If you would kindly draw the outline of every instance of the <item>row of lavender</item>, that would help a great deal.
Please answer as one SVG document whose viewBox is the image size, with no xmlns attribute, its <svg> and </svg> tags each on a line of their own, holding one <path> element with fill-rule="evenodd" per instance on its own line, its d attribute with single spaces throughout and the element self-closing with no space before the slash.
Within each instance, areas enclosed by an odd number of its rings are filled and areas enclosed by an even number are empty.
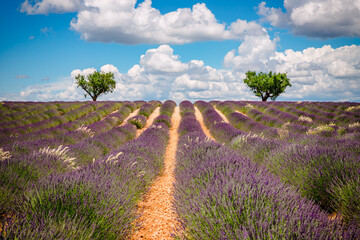
<svg viewBox="0 0 360 240">
<path fill-rule="evenodd" d="M 139 102 L 135 103 L 131 102 L 125 102 L 121 103 L 115 102 L 108 102 L 98 108 L 94 108 L 94 103 L 88 103 L 61 116 L 67 120 L 53 127 L 41 129 L 36 131 L 36 127 L 29 125 L 23 126 L 34 131 L 27 133 L 19 133 L 19 130 L 15 135 L 16 129 L 9 129 L 9 131 L 0 130 L 0 140 L 4 149 L 14 153 L 22 154 L 27 153 L 31 150 L 38 149 L 46 146 L 55 147 L 62 145 L 69 145 L 83 140 L 87 138 L 93 138 L 100 134 L 104 134 L 119 125 L 130 113 L 144 104 L 143 102 Z M 152 110 L 160 104 L 154 100 Z M 44 127 L 44 121 L 37 123 L 34 123 Z M 47 120 L 55 121 L 55 119 L 49 119 Z"/>
<path fill-rule="evenodd" d="M 243 156 L 242 152 L 232 150 L 227 146 L 209 140 L 204 134 L 195 117 L 193 105 L 189 102 L 180 103 L 182 118 L 179 130 L 180 135 L 177 156 L 175 191 L 175 206 L 183 228 L 180 238 L 189 239 L 358 239 L 360 235 L 360 230 L 352 224 L 344 225 L 339 218 L 329 219 L 328 214 L 312 201 L 301 196 L 301 192 L 284 182 L 265 167 Z M 215 110 L 211 111 L 211 105 L 204 102 L 195 103 L 202 110 L 205 122 L 211 132 L 221 131 L 214 136 L 220 141 L 227 142 L 234 136 L 240 134 L 237 138 L 243 138 L 247 135 L 221 121 Z"/>
<path fill-rule="evenodd" d="M 241 131 L 226 123 L 223 120 L 213 109 L 209 108 L 209 104 L 199 102 L 196 104 L 203 113 L 205 122 L 213 135 L 217 140 L 222 142 L 227 143 L 235 149 L 239 151 L 239 153 L 233 153 L 236 154 L 246 154 L 252 161 L 256 161 L 262 165 L 264 169 L 266 166 L 268 170 L 270 165 L 263 164 L 268 160 L 266 158 L 268 157 L 270 152 L 274 154 L 274 149 L 279 150 L 278 146 L 281 144 L 280 140 L 272 141 L 263 138 L 259 138 L 253 135 L 250 135 Z M 62 163 L 62 161 L 58 162 L 59 158 L 63 159 L 63 163 L 68 163 L 58 167 L 59 169 L 66 170 L 65 173 L 69 174 L 70 171 L 74 171 L 70 168 L 69 170 L 69 165 L 67 160 L 71 159 L 74 153 L 78 149 L 85 149 L 84 159 L 88 159 L 86 161 L 80 164 L 80 166 L 84 166 L 91 165 L 91 162 L 94 158 L 101 162 L 105 162 L 109 163 L 113 162 L 118 163 L 118 159 L 123 156 L 123 152 L 116 148 L 108 147 L 110 145 L 112 140 L 110 140 L 110 144 L 107 141 L 110 139 L 114 139 L 114 136 L 119 136 L 115 131 L 113 135 L 103 135 L 103 137 L 99 134 L 92 136 L 89 134 L 85 137 L 86 141 L 83 141 L 84 145 L 74 145 L 74 148 L 71 148 L 71 144 L 67 146 L 72 150 L 69 152 L 64 150 L 64 148 L 57 148 L 59 154 L 55 154 L 57 151 L 48 151 L 48 154 L 43 148 L 43 153 L 40 155 L 49 154 L 46 158 L 50 159 L 42 162 L 42 164 L 47 163 L 52 163 L 57 164 Z M 170 126 L 171 122 L 169 116 L 170 116 L 171 109 L 175 106 L 173 102 L 167 102 L 162 105 L 161 111 L 163 114 L 156 119 L 155 122 L 162 122 L 166 124 L 164 125 Z M 50 233 L 58 232 L 60 237 L 67 238 L 66 236 L 70 236 L 74 237 L 77 234 L 82 234 L 81 230 L 83 226 L 76 220 L 74 223 L 74 229 L 70 229 L 69 235 L 63 235 L 67 234 L 62 231 L 69 231 L 69 229 L 60 229 L 50 231 Z M 22 233 L 17 230 L 13 230 L 16 232 L 14 234 L 9 236 L 25 236 L 31 240 L 30 236 L 34 236 L 31 238 L 38 238 L 42 235 L 36 235 L 35 232 L 40 232 L 45 235 L 42 236 L 50 237 L 43 232 L 41 231 L 49 230 L 49 226 L 44 227 L 40 228 L 46 230 L 38 230 L 36 229 L 29 232 L 30 233 Z M 315 142 L 318 143 L 320 139 L 322 144 L 327 145 L 329 138 L 313 138 L 312 136 L 303 136 L 302 134 L 303 138 L 299 143 L 303 144 L 311 144 Z M 340 147 L 347 149 L 352 146 L 350 149 L 356 153 L 357 148 L 352 145 L 351 141 L 346 143 L 345 139 L 335 139 L 331 144 L 335 143 L 335 146 Z M 49 175 L 42 175 L 41 174 L 48 173 L 52 176 L 56 176 L 56 174 L 63 176 L 65 174 L 62 172 L 57 172 L 57 170 L 53 171 L 49 166 L 43 166 L 46 171 L 42 172 L 40 170 L 40 174 L 36 173 L 35 175 L 40 175 L 43 180 L 49 178 Z M 149 111 L 153 111 L 155 105 L 145 107 L 141 107 L 139 112 L 140 116 L 134 117 L 137 119 L 143 119 L 145 115 L 149 116 Z M 191 104 L 189 106 L 188 101 L 184 103 L 188 105 L 188 107 L 183 107 L 184 111 L 182 113 L 183 117 L 191 118 L 194 119 L 193 113 L 193 108 Z M 192 122 L 194 123 L 186 127 L 182 126 L 179 131 L 181 134 L 185 134 L 188 131 L 192 129 L 196 132 L 199 127 L 198 123 Z M 339 230 L 344 232 L 344 239 L 351 239 L 354 237 L 355 240 L 355 235 L 351 235 L 351 223 L 347 226 L 350 230 Z M 23 174 L 26 180 L 27 174 L 33 169 L 25 169 L 23 172 L 23 166 L 20 165 L 20 173 L 19 175 Z M 89 233 L 89 228 L 84 228 L 84 234 L 88 233 L 90 237 L 88 238 L 100 238 L 100 235 L 93 235 Z M 349 192 L 354 195 L 354 191 L 350 188 L 355 188 L 350 184 L 348 188 L 341 192 L 344 193 Z M 92 158 L 91 156 L 87 156 L 87 154 L 92 154 L 92 149 L 98 149 L 104 149 L 104 151 L 93 151 L 98 153 Z M 125 234 L 118 236 L 126 236 L 129 232 L 129 225 L 130 221 L 125 224 L 127 226 L 123 232 Z M 133 125 L 125 125 L 130 128 L 128 131 L 129 132 L 135 133 L 136 129 Z M 67 221 L 67 219 L 64 220 L 57 217 L 55 222 L 51 217 L 49 221 L 59 224 L 59 221 Z M 133 122 L 137 127 L 141 127 L 145 125 L 144 121 L 140 120 L 140 125 Z M 12 211 L 8 209 L 7 214 L 14 212 L 23 212 L 15 208 Z M 353 207 L 359 206 L 356 201 L 351 203 L 351 197 L 348 202 L 352 204 Z M 121 145 L 121 142 L 117 142 L 117 140 L 114 140 L 114 146 L 118 146 Z M 33 179 L 30 180 L 33 187 L 38 183 Z M 109 235 L 101 235 L 101 237 L 104 236 L 110 239 L 116 237 Z M 20 187 L 24 183 L 24 187 L 28 183 L 26 182 L 19 182 L 18 184 Z M 42 206 L 40 210 L 31 210 L 33 211 L 30 215 L 32 214 L 37 211 L 41 212 L 43 208 Z M 277 172 L 273 169 L 268 172 L 268 175 L 275 172 Z M 3 195 L 3 199 L 10 199 L 14 196 L 7 197 Z M 79 215 L 79 212 L 77 212 L 72 208 L 69 210 L 65 210 L 75 212 Z M 249 238 L 253 238 L 250 236 L 263 236 L 265 239 L 264 235 L 251 235 L 250 233 Z M 102 125 L 102 121 L 97 121 L 94 123 Z M 7 179 L 8 176 L 4 176 L 0 180 Z M 51 208 L 53 212 L 57 212 L 59 210 Z M 66 201 L 59 200 L 57 203 L 60 201 L 60 205 Z M 52 156 L 55 160 L 51 161 L 50 156 Z M 77 129 L 74 130 L 67 133 L 76 132 Z M 284 138 L 282 141 L 286 144 L 287 143 Z M 347 193 L 347 198 L 352 196 Z M 348 210 L 353 213 L 353 208 Z M 81 171 L 84 167 L 81 168 L 76 171 Z M 355 187 L 359 185 L 355 181 Z M 197 156 L 198 153 L 196 153 L 192 156 Z M 106 132 L 111 134 L 111 130 Z M 354 169 L 359 169 L 356 165 Z M 294 234 L 294 238 L 299 235 Z M 83 128 L 84 132 L 86 133 L 86 129 Z M 357 135 L 354 132 L 353 137 Z M 140 175 L 144 174 L 143 172 L 139 173 Z M 9 204 L 12 206 L 16 206 L 17 205 Z M 224 150 L 226 153 L 229 150 Z M 212 232 L 209 232 L 211 237 Z M 129 139 L 135 135 L 133 134 Z M 55 143 L 53 147 L 57 146 Z M 136 156 L 134 155 L 129 154 L 134 157 Z M 134 166 L 138 164 L 135 162 Z M 10 168 L 5 170 L 12 170 Z M 182 171 L 187 170 L 183 168 Z M 332 237 L 332 236 L 325 235 L 325 236 Z M 353 221 L 354 217 L 350 220 Z M 170 110 L 164 110 L 169 108 Z M 97 136 L 97 138 L 94 142 L 94 140 Z M 110 153 L 109 155 L 109 151 L 113 151 Z M 104 159 L 102 161 L 98 159 Z M 3 175 L 5 171 L 2 171 Z M 80 197 L 84 196 L 80 194 Z M 355 198 L 359 195 L 355 195 Z M 42 201 L 43 203 L 43 199 L 39 199 Z M 83 200 L 87 202 L 87 199 Z M 251 218 L 248 215 L 247 218 Z M 236 236 L 242 236 L 241 234 Z M 33 135 L 35 138 L 36 134 Z M 189 191 L 186 192 L 188 195 Z M 115 127 L 114 129 L 119 129 Z M 220 157 L 222 155 L 217 155 Z M 163 163 L 161 161 L 160 165 Z M 53 227 L 52 224 L 50 227 Z M 89 127 L 89 125 L 85 127 Z M 237 157 L 241 157 L 237 155 Z M 80 182 L 76 182 L 77 184 Z M 231 228 L 229 231 L 231 232 Z M 67 201 L 71 202 L 70 200 Z M 344 210 L 341 211 L 345 212 Z M 132 122 L 132 120 L 129 121 Z M 66 134 L 63 135 L 66 136 Z M 81 158 L 82 157 L 76 157 Z M 37 178 L 40 179 L 40 177 Z M 22 235 L 21 234 L 26 234 Z"/>
<path fill-rule="evenodd" d="M 133 229 L 132 223 L 137 217 L 135 207 L 139 198 L 156 174 L 160 173 L 163 163 L 162 159 L 168 137 L 168 125 L 163 123 L 164 118 L 169 119 L 176 104 L 170 100 L 163 104 L 160 111 L 163 115 L 156 119 L 154 124 L 135 140 L 127 141 L 134 137 L 136 132 L 136 126 L 129 123 L 97 135 L 85 138 L 81 141 L 65 147 L 41 149 L 17 159 L 12 158 L 0 163 L 0 177 L 2 192 L 0 199 L 3 221 L 11 225 L 2 233 L 2 237 L 11 239 L 15 238 L 26 239 L 48 239 L 52 238 L 67 239 L 122 239 L 130 234 Z M 160 103 L 155 101 L 141 105 L 139 113 L 149 116 Z M 77 163 L 77 168 L 70 164 L 73 160 Z"/>
<path fill-rule="evenodd" d="M 2 121 L 0 127 L 0 129 L 4 129 L 18 127 L 42 121 L 52 117 L 59 116 L 63 115 L 70 111 L 80 107 L 87 104 L 84 102 L 48 102 L 50 103 L 37 104 L 31 103 L 27 103 L 28 106 L 37 106 L 35 107 L 29 107 L 29 109 L 25 111 L 12 112 L 7 111 L 3 111 L 0 117 Z M 105 104 L 97 102 L 96 106 Z"/>
<path fill-rule="evenodd" d="M 21 202 L 23 199 L 23 193 L 28 186 L 39 179 L 50 174 L 54 171 L 64 171 L 74 169 L 84 164 L 88 164 L 99 157 L 106 155 L 109 151 L 127 141 L 135 137 L 136 131 L 136 127 L 130 123 L 120 127 L 115 127 L 107 131 L 100 131 L 99 123 L 105 121 L 98 121 L 80 128 L 73 131 L 67 126 L 76 126 L 81 123 L 99 120 L 99 118 L 93 117 L 95 111 L 88 114 L 73 121 L 60 125 L 56 127 L 35 132 L 31 134 L 32 138 L 26 138 L 27 134 L 23 134 L 19 140 L 14 142 L 10 141 L 2 149 L 10 153 L 10 157 L 11 161 L 2 169 L 3 177 L 2 182 L 6 185 L 2 195 L 1 208 L 3 212 L 17 212 L 19 209 L 7 209 L 16 206 L 15 202 Z M 119 110 L 122 112 L 116 112 L 123 120 L 131 111 L 128 107 L 133 109 L 137 108 L 135 104 L 128 104 Z M 51 160 L 55 161 L 53 166 L 48 167 Z M 153 110 L 156 106 L 154 103 L 151 109 Z M 101 134 L 95 134 L 95 129 Z M 81 110 L 78 115 L 83 115 Z M 31 163 L 39 163 L 34 165 Z"/>
<path fill-rule="evenodd" d="M 286 124 L 290 130 L 299 133 L 307 133 L 318 134 L 326 136 L 341 135 L 348 132 L 353 132 L 355 128 L 359 131 L 360 105 L 352 103 L 343 103 L 342 108 L 340 109 L 331 109 L 330 107 L 326 107 L 326 103 L 319 104 L 306 102 L 307 103 L 273 102 L 268 103 L 250 102 L 226 102 L 221 104 L 230 105 L 235 109 L 246 115 L 248 117 L 268 127 L 282 127 Z"/>
<path fill-rule="evenodd" d="M 332 137 L 332 138 L 310 134 L 310 135 L 301 134 L 296 137 L 279 138 L 273 139 L 254 134 L 247 132 L 243 133 L 229 124 L 221 123 L 222 127 L 219 126 L 222 119 L 210 104 L 205 102 L 197 102 L 196 105 L 202 112 L 205 123 L 217 141 L 225 143 L 254 162 L 263 166 L 270 170 L 274 175 L 280 177 L 283 182 L 292 186 L 300 192 L 302 196 L 314 201 L 323 209 L 332 214 L 336 214 L 348 223 L 360 226 L 360 147 L 360 132 L 355 132 L 342 136 Z M 217 103 L 216 107 L 222 109 L 232 124 L 234 112 L 228 111 L 231 107 L 226 107 L 226 103 Z M 243 121 L 243 130 L 248 123 Z M 224 134 L 220 134 L 225 127 L 227 130 Z"/>
</svg>

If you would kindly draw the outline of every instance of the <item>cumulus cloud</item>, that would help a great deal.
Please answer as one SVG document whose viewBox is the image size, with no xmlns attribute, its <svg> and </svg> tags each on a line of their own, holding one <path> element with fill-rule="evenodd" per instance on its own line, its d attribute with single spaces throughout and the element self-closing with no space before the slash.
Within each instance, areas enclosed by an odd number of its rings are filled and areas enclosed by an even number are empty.
<svg viewBox="0 0 360 240">
<path fill-rule="evenodd" d="M 41 14 L 71 12 L 77 12 L 77 17 L 72 20 L 70 24 L 71 29 L 80 33 L 82 38 L 88 41 L 111 42 L 115 42 L 125 44 L 181 44 L 199 41 L 236 39 L 244 39 L 245 36 L 254 35 L 267 35 L 266 31 L 257 22 L 248 22 L 240 19 L 228 25 L 219 22 L 211 11 L 202 3 L 195 4 L 190 8 L 180 8 L 174 11 L 163 14 L 157 9 L 153 8 L 151 0 L 145 0 L 137 5 L 137 0 L 104 0 L 100 1 L 92 0 L 68 0 L 64 1 L 54 0 L 44 0 L 38 1 L 32 4 L 27 0 L 22 5 L 20 11 L 30 14 Z"/>
<path fill-rule="evenodd" d="M 254 22 L 250 22 L 239 20 L 233 23 L 229 26 L 219 22 L 211 11 L 202 3 L 195 4 L 192 8 L 180 8 L 175 11 L 164 14 L 161 14 L 159 10 L 153 8 L 151 0 L 145 0 L 136 7 L 136 0 L 129 1 L 125 0 L 115 1 L 111 0 L 95 1 L 85 0 L 85 8 L 78 12 L 77 19 L 73 19 L 71 23 L 71 29 L 81 33 L 82 38 L 89 41 L 116 42 L 126 44 L 138 44 L 142 43 L 157 44 L 181 44 L 198 41 L 234 39 L 241 39 L 248 35 L 257 34 L 263 35 L 267 33 L 261 26 Z"/>
<path fill-rule="evenodd" d="M 290 28 L 294 34 L 320 38 L 329 38 L 347 36 L 354 37 L 352 36 L 360 37 L 360 0 L 344 0 L 340 1 L 336 0 L 305 0 L 301 1 L 295 0 L 285 0 L 284 3 L 285 13 L 279 8 L 271 8 L 267 7 L 265 2 L 260 3 L 258 7 L 258 13 L 262 18 L 263 20 L 269 22 L 272 26 Z"/>
<path fill-rule="evenodd" d="M 27 87 L 16 96 L 11 98 L 17 101 L 19 100 L 24 101 L 49 101 L 60 100 L 73 101 L 84 100 L 84 96 L 82 92 L 76 87 L 75 83 L 70 77 L 61 79 L 61 81 L 51 83 L 43 84 L 32 85 Z"/>
<path fill-rule="evenodd" d="M 280 99 L 293 100 L 343 100 L 360 101 L 360 46 L 355 45 L 342 47 L 333 49 L 330 45 L 326 45 L 321 48 L 308 48 L 301 51 L 294 51 L 290 49 L 283 52 L 277 52 L 273 46 L 275 40 L 271 41 L 268 39 L 259 39 L 248 42 L 244 41 L 237 50 L 230 51 L 224 58 L 224 65 L 231 69 L 239 78 L 243 78 L 246 71 L 251 70 L 267 72 L 271 70 L 277 72 L 287 72 L 293 86 L 287 89 L 285 94 L 281 95 Z M 262 49 L 263 54 L 257 54 Z M 254 46 L 250 45 L 254 42 Z"/>
<path fill-rule="evenodd" d="M 188 62 L 181 62 L 179 55 L 174 55 L 173 50 L 169 45 L 162 45 L 155 49 L 149 49 L 145 54 L 141 56 L 139 64 L 134 65 L 127 73 L 123 74 L 119 80 L 121 89 L 131 88 L 128 92 L 134 91 L 141 94 L 136 95 L 142 99 L 152 90 L 152 98 L 156 97 L 159 100 L 172 99 L 179 101 L 186 99 L 208 99 L 230 97 L 236 98 L 241 90 L 232 95 L 226 95 L 230 94 L 228 84 L 236 85 L 229 88 L 239 90 L 241 83 L 234 81 L 234 76 L 228 70 L 218 70 L 206 65 L 200 60 L 192 60 Z M 145 89 L 149 92 L 142 93 Z M 137 92 L 135 89 L 139 89 Z M 241 91 L 245 94 L 245 91 Z"/>
<path fill-rule="evenodd" d="M 140 57 L 139 63 L 130 68 L 127 73 L 120 73 L 116 67 L 110 64 L 102 66 L 100 70 L 106 72 L 111 72 L 115 75 L 116 87 L 113 93 L 100 96 L 99 100 L 150 100 L 155 99 L 162 100 L 173 99 L 177 101 L 201 99 L 209 100 L 216 99 L 256 99 L 246 88 L 230 70 L 219 70 L 206 65 L 200 60 L 192 60 L 188 62 L 181 62 L 179 56 L 174 54 L 173 49 L 167 45 L 162 45 L 157 48 L 148 50 L 145 54 Z M 87 68 L 85 69 L 76 69 L 72 71 L 69 78 L 65 78 L 60 82 L 31 86 L 22 91 L 20 95 L 21 99 L 26 100 L 34 99 L 43 101 L 58 100 L 85 100 L 83 90 L 76 87 L 75 78 L 78 74 L 85 75 L 93 73 L 97 69 L 93 68 Z"/>
<path fill-rule="evenodd" d="M 39 1 L 37 0 L 33 1 L 25 0 L 26 1 L 22 3 L 20 7 L 20 12 L 23 12 L 28 14 L 29 15 L 41 14 L 58 13 L 76 12 L 77 11 L 83 6 L 83 0 L 43 0 Z"/>
<path fill-rule="evenodd" d="M 100 67 L 101 71 L 114 73 L 116 83 L 117 83 L 115 91 L 106 95 L 102 95 L 99 100 L 163 100 L 172 99 L 177 101 L 202 99 L 207 100 L 258 100 L 242 82 L 247 70 L 253 70 L 266 72 L 270 70 L 277 72 L 287 72 L 293 86 L 277 99 L 282 100 L 344 101 L 360 101 L 360 46 L 355 45 L 336 48 L 326 45 L 320 48 L 308 48 L 301 51 L 294 51 L 290 49 L 283 52 L 277 52 L 273 46 L 277 40 L 271 40 L 264 37 L 243 42 L 237 50 L 230 51 L 224 58 L 224 64 L 228 64 L 227 69 L 216 69 L 206 65 L 200 60 L 192 60 L 188 62 L 181 62 L 179 56 L 174 54 L 173 49 L 167 45 L 162 45 L 154 49 L 150 49 L 140 57 L 139 63 L 130 68 L 127 73 L 120 73 L 116 66 L 109 64 Z M 95 68 L 76 69 L 71 72 L 71 76 L 58 82 L 32 86 L 21 92 L 19 99 L 10 100 L 40 100 L 44 101 L 57 100 L 85 100 L 83 90 L 76 87 L 75 78 L 78 74 L 87 75 L 94 72 Z M 158 63 L 160 58 L 167 59 L 163 71 Z M 246 64 L 246 60 L 250 61 L 252 68 L 248 69 L 241 64 Z M 260 49 L 267 49 L 266 54 L 259 54 Z M 257 43 L 253 47 L 250 42 Z"/>
<path fill-rule="evenodd" d="M 152 73 L 180 73 L 185 71 L 189 68 L 187 64 L 183 63 L 179 60 L 179 56 L 173 54 L 173 49 L 168 45 L 162 45 L 155 49 L 151 49 L 146 52 L 146 54 L 141 56 L 140 60 L 140 64 L 147 72 Z"/>
<path fill-rule="evenodd" d="M 182 90 L 199 91 L 209 90 L 209 86 L 208 82 L 199 80 L 194 80 L 190 78 L 188 74 L 184 74 L 176 78 L 173 84 L 173 90 Z"/>
<path fill-rule="evenodd" d="M 335 49 L 328 45 L 326 45 L 321 48 L 309 48 L 299 51 L 288 50 L 283 53 L 275 53 L 274 58 L 279 64 L 276 66 L 278 71 L 287 71 L 292 79 L 295 86 L 289 92 L 288 97 L 291 97 L 291 93 L 295 93 L 313 99 L 327 99 L 334 100 L 338 99 L 351 100 L 360 100 L 360 70 L 356 67 L 360 62 L 360 46 L 354 45 L 341 47 Z M 302 77 L 299 73 L 303 73 Z"/>
<path fill-rule="evenodd" d="M 260 71 L 258 70 L 266 71 L 270 68 L 269 64 L 270 58 L 274 53 L 278 39 L 278 38 L 271 40 L 268 35 L 265 36 L 250 36 L 246 37 L 242 44 L 238 47 L 237 51 L 235 50 L 228 52 L 224 58 L 224 67 L 235 69 L 239 71 L 245 72 L 248 70 Z"/>
</svg>

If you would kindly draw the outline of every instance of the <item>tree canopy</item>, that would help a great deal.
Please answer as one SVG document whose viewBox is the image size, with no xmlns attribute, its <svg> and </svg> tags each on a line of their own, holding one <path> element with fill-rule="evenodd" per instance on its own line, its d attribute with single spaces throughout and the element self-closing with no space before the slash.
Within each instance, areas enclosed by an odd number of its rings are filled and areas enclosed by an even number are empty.
<svg viewBox="0 0 360 240">
<path fill-rule="evenodd" d="M 285 92 L 286 87 L 291 87 L 290 80 L 285 73 L 275 73 L 273 74 L 271 70 L 269 73 L 265 73 L 261 72 L 257 75 L 255 71 L 247 71 L 245 80 L 243 78 L 244 83 L 249 87 L 256 96 L 261 97 L 262 101 L 267 101 L 268 97 L 274 100 L 282 93 Z"/>
<path fill-rule="evenodd" d="M 108 93 L 109 92 L 113 92 L 116 86 L 116 82 L 115 82 L 113 73 L 109 72 L 108 73 L 96 71 L 95 72 L 86 76 L 79 74 L 75 77 L 76 81 L 77 87 L 80 87 L 86 92 L 85 97 L 86 99 L 87 94 L 91 97 L 93 101 L 96 101 L 99 95 Z"/>
</svg>

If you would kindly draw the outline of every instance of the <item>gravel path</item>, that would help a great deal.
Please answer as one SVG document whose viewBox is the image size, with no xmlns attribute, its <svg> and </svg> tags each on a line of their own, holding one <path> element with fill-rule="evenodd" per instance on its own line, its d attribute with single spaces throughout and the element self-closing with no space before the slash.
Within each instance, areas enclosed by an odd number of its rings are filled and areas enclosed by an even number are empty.
<svg viewBox="0 0 360 240">
<path fill-rule="evenodd" d="M 144 198 L 144 201 L 138 205 L 140 211 L 143 211 L 139 222 L 143 224 L 140 229 L 132 237 L 133 240 L 144 239 L 158 240 L 173 239 L 171 236 L 171 232 L 175 230 L 177 221 L 176 214 L 172 207 L 173 196 L 172 191 L 174 180 L 174 171 L 176 159 L 176 154 L 178 139 L 178 129 L 180 121 L 179 107 L 176 107 L 172 117 L 172 126 L 169 133 L 170 137 L 168 145 L 166 149 L 165 157 L 164 161 L 165 165 L 163 174 L 156 178 L 149 191 Z"/>
</svg>

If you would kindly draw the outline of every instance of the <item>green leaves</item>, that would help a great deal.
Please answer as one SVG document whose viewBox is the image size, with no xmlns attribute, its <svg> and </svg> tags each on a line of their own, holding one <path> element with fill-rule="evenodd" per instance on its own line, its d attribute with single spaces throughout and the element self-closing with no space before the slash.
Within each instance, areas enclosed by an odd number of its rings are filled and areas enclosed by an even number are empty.
<svg viewBox="0 0 360 240">
<path fill-rule="evenodd" d="M 255 71 L 247 71 L 245 80 L 243 78 L 244 83 L 250 88 L 255 95 L 262 98 L 262 101 L 266 101 L 270 97 L 274 101 L 281 93 L 285 92 L 286 87 L 290 86 L 291 88 L 290 80 L 285 73 L 277 73 L 273 74 L 270 70 L 269 74 L 261 72 L 257 75 Z"/>
<path fill-rule="evenodd" d="M 116 86 L 116 82 L 115 82 L 113 73 L 109 72 L 108 73 L 96 71 L 94 73 L 90 74 L 85 78 L 85 76 L 79 74 L 74 78 L 77 80 L 76 85 L 77 83 L 77 87 L 81 87 L 86 92 L 85 96 L 86 98 L 87 94 L 95 101 L 99 95 L 108 93 L 109 92 L 113 92 Z"/>
</svg>

